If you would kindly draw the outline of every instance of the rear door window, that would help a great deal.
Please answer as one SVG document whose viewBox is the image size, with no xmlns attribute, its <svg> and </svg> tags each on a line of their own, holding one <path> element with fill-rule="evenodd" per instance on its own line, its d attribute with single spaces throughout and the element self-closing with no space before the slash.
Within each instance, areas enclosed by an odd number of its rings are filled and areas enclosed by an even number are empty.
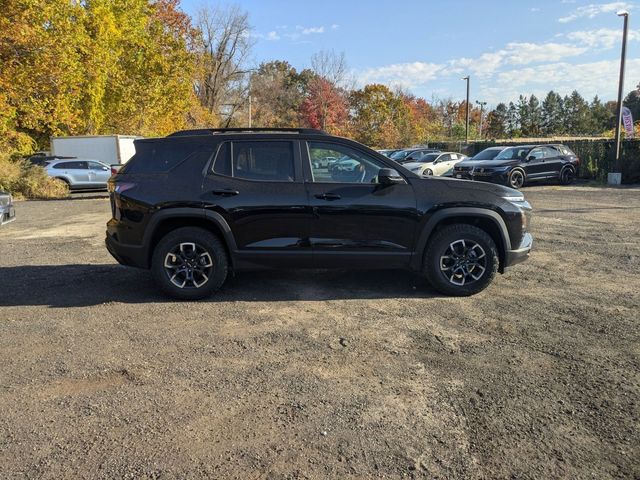
<svg viewBox="0 0 640 480">
<path fill-rule="evenodd" d="M 248 180 L 280 182 L 293 182 L 295 177 L 293 143 L 288 141 L 233 141 L 231 145 L 231 172 L 234 177 Z M 220 168 L 229 170 L 223 163 Z"/>
</svg>

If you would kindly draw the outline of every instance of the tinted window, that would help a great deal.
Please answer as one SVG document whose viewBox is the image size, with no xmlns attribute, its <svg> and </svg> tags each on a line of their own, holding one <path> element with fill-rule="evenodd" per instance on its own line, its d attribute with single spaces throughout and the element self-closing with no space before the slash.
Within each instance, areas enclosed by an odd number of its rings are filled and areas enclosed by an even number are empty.
<svg viewBox="0 0 640 480">
<path fill-rule="evenodd" d="M 308 145 L 313 181 L 320 183 L 370 183 L 374 182 L 380 169 L 387 167 L 377 159 L 363 153 L 350 147 L 338 144 L 322 142 L 309 142 Z M 324 168 L 312 160 L 324 156 L 329 156 L 340 157 L 337 161 Z"/>
<path fill-rule="evenodd" d="M 488 160 L 493 159 L 500 153 L 500 149 L 486 149 L 476 154 L 473 158 L 473 160 Z"/>
<path fill-rule="evenodd" d="M 501 152 L 494 158 L 497 160 L 503 160 L 522 159 L 526 158 L 529 151 L 530 147 L 511 147 L 506 149 Z"/>
<path fill-rule="evenodd" d="M 545 157 L 543 149 L 539 148 L 536 148 L 531 151 L 527 156 L 527 158 L 532 159 L 541 159 Z"/>
<path fill-rule="evenodd" d="M 104 167 L 105 169 L 105 165 L 103 165 L 97 162 L 88 162 L 89 168 L 89 169 L 96 170 L 103 170 Z"/>
<path fill-rule="evenodd" d="M 435 154 L 431 153 L 421 157 L 419 161 L 422 163 L 431 163 L 435 160 L 441 155 L 439 154 Z"/>
<path fill-rule="evenodd" d="M 160 173 L 167 172 L 181 163 L 197 150 L 201 147 L 196 141 L 181 141 L 162 140 L 158 141 L 135 141 L 136 153 L 121 170 L 122 173 L 132 174 L 149 173 Z"/>
<path fill-rule="evenodd" d="M 231 161 L 231 154 L 230 156 L 231 144 L 228 142 L 224 142 L 220 147 L 217 154 L 213 168 L 213 173 L 228 176 L 232 176 Z"/>
<path fill-rule="evenodd" d="M 80 161 L 76 161 L 74 162 L 66 162 L 58 163 L 53 166 L 54 169 L 87 169 L 88 167 L 87 162 Z"/>
<path fill-rule="evenodd" d="M 560 155 L 560 152 L 554 148 L 550 147 L 543 147 L 542 149 L 544 153 L 544 157 L 547 158 L 551 158 L 556 157 Z"/>
<path fill-rule="evenodd" d="M 281 141 L 241 142 L 232 142 L 232 173 L 234 177 L 252 180 L 294 182 L 294 160 L 292 142 Z"/>
</svg>

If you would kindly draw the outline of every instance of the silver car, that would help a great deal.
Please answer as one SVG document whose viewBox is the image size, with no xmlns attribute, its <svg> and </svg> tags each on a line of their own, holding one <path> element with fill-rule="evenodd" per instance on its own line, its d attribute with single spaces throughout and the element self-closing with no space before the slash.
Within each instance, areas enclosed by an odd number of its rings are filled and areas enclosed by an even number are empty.
<svg viewBox="0 0 640 480">
<path fill-rule="evenodd" d="M 0 226 L 15 220 L 15 210 L 12 201 L 12 196 L 8 193 L 0 191 Z"/>
<path fill-rule="evenodd" d="M 55 178 L 62 180 L 68 184 L 70 189 L 98 189 L 107 188 L 107 182 L 113 173 L 110 166 L 97 160 L 83 159 L 74 159 L 72 160 L 57 160 L 47 163 L 44 168 L 49 176 Z"/>
</svg>

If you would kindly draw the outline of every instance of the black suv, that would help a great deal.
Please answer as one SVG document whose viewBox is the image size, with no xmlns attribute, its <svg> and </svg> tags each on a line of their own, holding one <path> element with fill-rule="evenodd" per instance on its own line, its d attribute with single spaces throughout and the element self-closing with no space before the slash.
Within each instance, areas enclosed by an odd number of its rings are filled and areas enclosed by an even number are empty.
<svg viewBox="0 0 640 480">
<path fill-rule="evenodd" d="M 197 299 L 211 294 L 223 284 L 229 272 L 266 267 L 286 268 L 403 268 L 423 273 L 435 289 L 449 295 L 469 295 L 483 290 L 500 271 L 527 258 L 533 241 L 528 229 L 531 208 L 519 192 L 502 186 L 459 181 L 435 177 L 423 178 L 357 142 L 309 129 L 280 130 L 270 129 L 211 129 L 177 132 L 165 138 L 135 140 L 136 154 L 109 182 L 112 217 L 107 225 L 106 247 L 119 263 L 151 270 L 157 285 L 166 293 L 179 299 Z M 309 160 L 318 157 L 342 158 L 343 168 L 328 170 Z"/>
<path fill-rule="evenodd" d="M 575 177 L 580 161 L 573 151 L 564 145 L 555 144 L 551 145 L 531 145 L 515 146 L 504 148 L 491 160 L 477 161 L 476 157 L 467 161 L 461 168 L 472 167 L 464 172 L 457 172 L 454 168 L 454 176 L 460 175 L 461 178 L 504 184 L 516 189 L 520 188 L 531 181 L 550 179 L 557 179 L 562 184 L 570 184 Z M 480 153 L 487 152 L 488 149 Z"/>
</svg>

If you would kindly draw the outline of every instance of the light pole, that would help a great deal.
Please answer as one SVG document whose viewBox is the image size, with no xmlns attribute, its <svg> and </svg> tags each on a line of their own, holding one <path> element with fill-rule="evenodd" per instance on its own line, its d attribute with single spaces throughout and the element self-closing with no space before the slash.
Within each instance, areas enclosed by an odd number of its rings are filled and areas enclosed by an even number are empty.
<svg viewBox="0 0 640 480">
<path fill-rule="evenodd" d="M 618 90 L 617 108 L 615 136 L 615 140 L 616 144 L 615 149 L 615 154 L 614 171 L 608 175 L 608 184 L 621 184 L 621 174 L 620 155 L 622 112 L 622 108 L 624 84 L 624 79 L 626 55 L 626 51 L 628 28 L 628 21 L 629 13 L 625 10 L 621 10 L 616 14 L 624 18 L 623 27 L 623 34 L 621 54 L 620 70 Z"/>
<path fill-rule="evenodd" d="M 470 76 L 467 76 L 462 78 L 462 80 L 466 80 L 466 115 L 465 138 L 465 143 L 468 144 L 469 134 L 469 115 L 470 111 L 469 106 L 470 81 Z"/>
<path fill-rule="evenodd" d="M 480 105 L 480 118 L 479 131 L 479 135 L 480 139 L 482 139 L 482 135 L 483 115 L 483 110 L 487 103 L 486 101 L 484 102 L 476 100 L 476 104 Z"/>
</svg>

